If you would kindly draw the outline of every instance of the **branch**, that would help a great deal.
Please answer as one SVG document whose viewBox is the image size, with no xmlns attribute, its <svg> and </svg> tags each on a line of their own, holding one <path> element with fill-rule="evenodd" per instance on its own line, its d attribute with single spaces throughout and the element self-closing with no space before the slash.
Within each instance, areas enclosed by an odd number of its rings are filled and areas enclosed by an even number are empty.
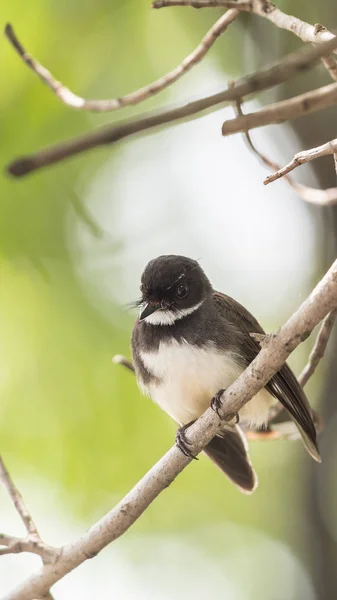
<svg viewBox="0 0 337 600">
<path fill-rule="evenodd" d="M 166 7 L 183 6 L 187 6 L 195 8 L 235 8 L 239 10 L 247 11 L 251 11 L 251 1 L 234 0 L 230 1 L 206 0 L 157 0 L 152 3 L 152 8 L 157 9 Z"/>
<path fill-rule="evenodd" d="M 6 595 L 2 600 L 31 600 L 45 595 L 54 584 L 86 560 L 93 557 L 111 542 L 121 536 L 141 515 L 149 505 L 176 477 L 187 465 L 191 459 L 183 455 L 175 445 L 136 485 L 119 504 L 94 525 L 77 540 L 62 547 L 55 563 L 43 566 L 39 571 L 29 577 L 12 592 Z M 281 367 L 295 348 L 308 337 L 317 324 L 330 312 L 337 308 L 337 259 L 310 295 L 277 333 L 268 336 L 268 341 L 254 360 L 237 380 L 223 393 L 223 403 L 220 409 L 220 416 L 225 419 L 227 415 L 239 412 L 246 402 L 258 393 Z M 210 407 L 188 431 L 192 454 L 196 455 L 207 445 L 218 431 L 222 421 Z"/>
<path fill-rule="evenodd" d="M 308 68 L 324 56 L 330 54 L 337 46 L 337 37 L 317 47 L 304 48 L 299 51 L 289 54 L 286 58 L 270 67 L 259 70 L 253 74 L 237 81 L 234 89 L 226 90 L 213 95 L 189 103 L 170 110 L 146 114 L 136 120 L 122 121 L 114 125 L 108 125 L 81 137 L 72 139 L 16 160 L 7 167 L 8 172 L 15 176 L 22 176 L 40 168 L 53 164 L 101 145 L 110 144 L 137 133 L 147 131 L 157 127 L 189 118 L 193 118 L 200 113 L 207 110 L 216 110 L 219 104 L 237 100 L 287 81 L 297 73 Z"/>
<path fill-rule="evenodd" d="M 0 555 L 19 553 L 27 552 L 39 555 L 43 560 L 44 564 L 55 558 L 57 553 L 56 549 L 46 544 L 39 539 L 35 539 L 31 536 L 27 536 L 26 538 L 20 538 L 0 533 L 0 546 L 5 546 L 5 548 L 0 548 Z"/>
<path fill-rule="evenodd" d="M 267 19 L 274 23 L 277 27 L 287 30 L 298 36 L 302 41 L 312 43 L 322 43 L 332 39 L 336 36 L 322 25 L 318 24 L 314 26 L 291 15 L 286 14 L 279 9 L 269 0 L 251 0 L 247 1 L 239 0 L 235 1 L 219 0 L 159 0 L 153 2 L 152 7 L 156 9 L 166 7 L 181 6 L 197 8 L 208 8 L 212 7 L 221 8 L 235 8 L 239 11 L 251 12 L 257 15 Z"/>
<path fill-rule="evenodd" d="M 9 536 L 5 534 L 0 534 L 0 546 L 7 546 L 4 548 L 0 549 L 0 555 L 23 552 L 30 552 L 40 555 L 45 565 L 57 556 L 57 549 L 49 546 L 42 541 L 38 530 L 18 488 L 15 485 L 0 455 L 0 480 L 7 491 L 27 531 L 27 536 L 24 538 L 18 538 L 13 536 Z"/>
<path fill-rule="evenodd" d="M 25 504 L 20 491 L 16 487 L 12 480 L 10 475 L 6 468 L 1 456 L 0 457 L 0 480 L 7 491 L 26 529 L 28 534 L 35 536 L 39 536 L 38 530 Z"/>
<path fill-rule="evenodd" d="M 137 104 L 160 92 L 167 87 L 175 82 L 189 71 L 195 65 L 201 61 L 220 35 L 225 32 L 229 24 L 233 22 L 239 13 L 235 10 L 229 10 L 216 22 L 208 32 L 194 51 L 188 56 L 173 70 L 149 85 L 143 87 L 138 90 L 120 98 L 105 100 L 87 100 L 75 94 L 61 83 L 54 78 L 52 74 L 33 57 L 28 54 L 17 37 L 11 24 L 7 24 L 5 28 L 5 35 L 24 62 L 56 95 L 63 103 L 71 107 L 79 110 L 99 112 L 105 112 L 117 110 L 124 107 Z"/>
<path fill-rule="evenodd" d="M 331 311 L 325 318 L 321 326 L 320 330 L 318 334 L 313 348 L 310 354 L 308 363 L 304 368 L 298 379 L 301 386 L 304 387 L 317 368 L 319 361 L 323 358 L 335 320 L 336 316 L 336 311 Z"/>
<path fill-rule="evenodd" d="M 198 0 L 191 2 L 184 0 L 167 0 L 165 1 L 158 1 L 153 3 L 153 8 L 159 8 L 171 6 L 191 6 L 195 8 L 217 7 L 230 8 L 236 8 L 240 11 L 251 12 L 270 21 L 279 28 L 284 29 L 297 35 L 302 41 L 312 43 L 321 43 L 333 39 L 334 34 L 321 24 L 312 25 L 301 20 L 296 17 L 284 13 L 268 0 L 251 0 L 247 2 L 239 0 L 237 2 Z M 333 57 L 326 57 L 321 60 L 333 79 L 337 81 L 337 64 Z"/>
<path fill-rule="evenodd" d="M 125 357 L 121 355 L 115 355 L 112 359 L 112 361 L 116 364 L 120 364 L 125 367 L 129 370 L 135 373 L 135 369 L 132 362 Z"/>
<path fill-rule="evenodd" d="M 315 90 L 301 94 L 286 100 L 271 104 L 257 112 L 249 113 L 224 122 L 222 128 L 222 134 L 225 136 L 240 132 L 244 132 L 254 128 L 282 122 L 312 113 L 337 103 L 337 82 Z"/>
<path fill-rule="evenodd" d="M 293 160 L 284 167 L 279 169 L 273 174 L 269 176 L 264 180 L 264 184 L 266 185 L 282 177 L 287 174 L 293 170 L 297 167 L 303 164 L 320 157 L 333 154 L 337 151 L 337 138 L 327 143 L 315 148 L 297 153 L 294 157 Z M 337 188 L 336 191 L 337 194 Z"/>
<path fill-rule="evenodd" d="M 305 201 L 313 204 L 326 206 L 337 202 L 337 188 L 330 188 L 323 190 L 313 188 L 300 184 L 293 180 L 291 176 L 286 172 L 284 176 L 289 184 L 298 195 L 300 197 Z M 246 141 L 251 150 L 254 152 L 264 165 L 273 170 L 280 171 L 281 167 L 260 151 L 253 142 L 251 137 L 249 131 L 245 131 L 244 133 Z M 236 100 L 236 109 L 237 115 L 242 116 L 243 114 L 242 108 L 240 100 Z M 264 184 L 269 183 L 274 175 L 265 178 Z M 231 87 L 235 84 L 229 83 L 230 87 Z M 330 143 L 321 147 L 329 146 Z M 330 142 L 334 145 L 335 141 Z"/>
</svg>

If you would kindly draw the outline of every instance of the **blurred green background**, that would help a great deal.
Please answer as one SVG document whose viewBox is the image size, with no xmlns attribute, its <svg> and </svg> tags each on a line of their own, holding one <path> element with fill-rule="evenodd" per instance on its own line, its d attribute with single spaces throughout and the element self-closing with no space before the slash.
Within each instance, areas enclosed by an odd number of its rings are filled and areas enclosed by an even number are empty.
<svg viewBox="0 0 337 600">
<path fill-rule="evenodd" d="M 199 259 L 215 285 L 247 305 L 269 331 L 278 327 L 301 302 L 325 270 L 336 251 L 335 212 L 306 206 L 281 182 L 264 190 L 262 182 L 266 173 L 239 138 L 220 139 L 221 121 L 233 114 L 229 107 L 196 121 L 114 146 L 96 150 L 17 181 L 4 174 L 5 165 L 13 158 L 143 110 L 193 98 L 222 89 L 229 79 L 247 72 L 301 45 L 294 37 L 248 15 L 242 15 L 213 48 L 205 61 L 176 85 L 141 106 L 101 115 L 77 112 L 66 107 L 26 68 L 3 37 L 1 44 L 1 88 L 0 317 L 1 323 L 0 426 L 1 452 L 48 543 L 64 543 L 92 524 L 94 520 L 110 509 L 173 443 L 175 424 L 138 391 L 133 375 L 110 362 L 116 352 L 130 356 L 129 341 L 135 315 L 124 307 L 137 297 L 140 274 L 148 259 L 163 253 L 185 253 Z M 330 418 L 322 438 L 323 466 L 313 465 L 299 442 L 252 443 L 250 452 L 261 483 L 253 497 L 242 496 L 205 458 L 189 466 L 124 536 L 93 561 L 55 587 L 56 598 L 92 598 L 102 593 L 120 598 L 188 598 L 273 599 L 332 598 L 335 588 L 336 534 L 336 428 L 333 351 L 308 386 L 309 399 Z M 2 23 L 11 22 L 25 47 L 76 93 L 93 98 L 120 96 L 156 79 L 177 64 L 194 48 L 221 12 L 216 10 L 168 9 L 153 12 L 146 1 L 135 0 L 2 1 Z M 255 132 L 264 150 L 285 164 L 297 150 L 327 142 L 337 121 L 335 108 L 304 120 Z M 337 25 L 335 0 L 313 3 L 298 0 L 278 5 L 311 23 L 322 22 L 331 29 Z M 0 560 L 0 586 L 6 591 L 37 565 L 34 557 L 9 556 Z M 255 100 L 251 106 L 328 82 L 328 75 L 319 66 L 308 74 Z M 322 161 L 300 172 L 300 181 L 322 187 L 336 185 L 332 162 Z M 8 533 L 21 532 L 15 515 L 4 492 L 0 497 L 0 529 Z M 305 363 L 311 339 L 290 360 L 297 373 Z"/>
</svg>

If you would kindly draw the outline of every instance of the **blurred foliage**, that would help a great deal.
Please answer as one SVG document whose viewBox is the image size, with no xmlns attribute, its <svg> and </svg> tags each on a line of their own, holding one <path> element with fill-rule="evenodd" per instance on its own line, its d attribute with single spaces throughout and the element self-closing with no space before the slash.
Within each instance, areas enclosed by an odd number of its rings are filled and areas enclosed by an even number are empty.
<svg viewBox="0 0 337 600">
<path fill-rule="evenodd" d="M 173 443 L 175 425 L 156 407 L 140 395 L 132 374 L 110 363 L 114 353 L 130 354 L 129 341 L 133 317 L 113 303 L 109 322 L 91 305 L 78 280 L 69 248 L 68 232 L 69 216 L 73 208 L 83 214 L 80 195 L 107 156 L 118 152 L 118 146 L 95 151 L 20 180 L 1 175 L 0 229 L 1 291 L 0 295 L 1 367 L 0 439 L 2 452 L 13 475 L 28 473 L 57 485 L 68 513 L 72 512 L 90 524 L 92 516 L 110 508 Z M 179 63 L 196 45 L 214 20 L 215 11 L 171 10 L 151 11 L 147 3 L 136 0 L 83 0 L 33 1 L 13 0 L 2 5 L 3 24 L 10 21 L 24 45 L 58 78 L 78 94 L 95 98 L 119 96 L 151 81 Z M 240 495 L 205 458 L 189 467 L 136 524 L 136 529 L 166 529 L 171 531 L 225 519 L 256 526 L 272 535 L 296 542 L 297 531 L 303 527 L 301 508 L 301 481 L 303 450 L 299 444 L 252 445 L 252 459 L 258 466 L 261 487 L 251 499 Z M 91 128 L 163 104 L 166 94 L 153 98 L 145 105 L 113 114 L 91 115 L 66 108 L 23 64 L 3 37 L 1 43 L 1 85 L 0 94 L 2 142 L 0 149 L 2 167 L 16 156 L 81 133 Z M 230 74 L 239 74 L 242 66 L 242 36 L 248 20 L 246 16 L 218 42 L 212 53 L 213 60 Z M 319 19 L 317 6 L 303 1 L 280 3 L 314 23 Z M 286 34 L 282 37 L 284 52 L 296 43 Z M 91 216 L 84 213 L 91 236 L 101 234 L 91 228 Z M 298 498 L 290 504 L 287 498 Z"/>
</svg>

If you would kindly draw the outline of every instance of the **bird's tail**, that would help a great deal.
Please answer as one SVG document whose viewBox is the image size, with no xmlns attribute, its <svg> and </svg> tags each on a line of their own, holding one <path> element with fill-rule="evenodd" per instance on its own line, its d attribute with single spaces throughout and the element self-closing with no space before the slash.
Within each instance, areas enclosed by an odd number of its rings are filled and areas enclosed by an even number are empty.
<svg viewBox="0 0 337 600">
<path fill-rule="evenodd" d="M 241 429 L 237 425 L 232 427 L 228 426 L 224 432 L 214 437 L 212 441 L 207 445 L 204 451 L 207 456 L 226 474 L 229 479 L 239 487 L 242 492 L 250 494 L 255 490 L 258 484 L 257 476 L 253 468 L 249 457 L 247 441 Z"/>
</svg>

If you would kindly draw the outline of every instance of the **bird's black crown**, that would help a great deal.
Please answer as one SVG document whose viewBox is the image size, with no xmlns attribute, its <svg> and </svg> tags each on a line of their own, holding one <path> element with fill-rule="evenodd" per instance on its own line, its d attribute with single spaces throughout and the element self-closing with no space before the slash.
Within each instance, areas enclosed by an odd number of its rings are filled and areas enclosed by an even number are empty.
<svg viewBox="0 0 337 600">
<path fill-rule="evenodd" d="M 212 292 L 212 287 L 204 272 L 197 261 L 183 256 L 175 255 L 164 255 L 150 261 L 144 271 L 141 280 L 141 290 L 143 301 L 158 304 L 163 309 L 168 308 L 171 310 L 191 307 L 203 301 L 208 293 Z"/>
</svg>

